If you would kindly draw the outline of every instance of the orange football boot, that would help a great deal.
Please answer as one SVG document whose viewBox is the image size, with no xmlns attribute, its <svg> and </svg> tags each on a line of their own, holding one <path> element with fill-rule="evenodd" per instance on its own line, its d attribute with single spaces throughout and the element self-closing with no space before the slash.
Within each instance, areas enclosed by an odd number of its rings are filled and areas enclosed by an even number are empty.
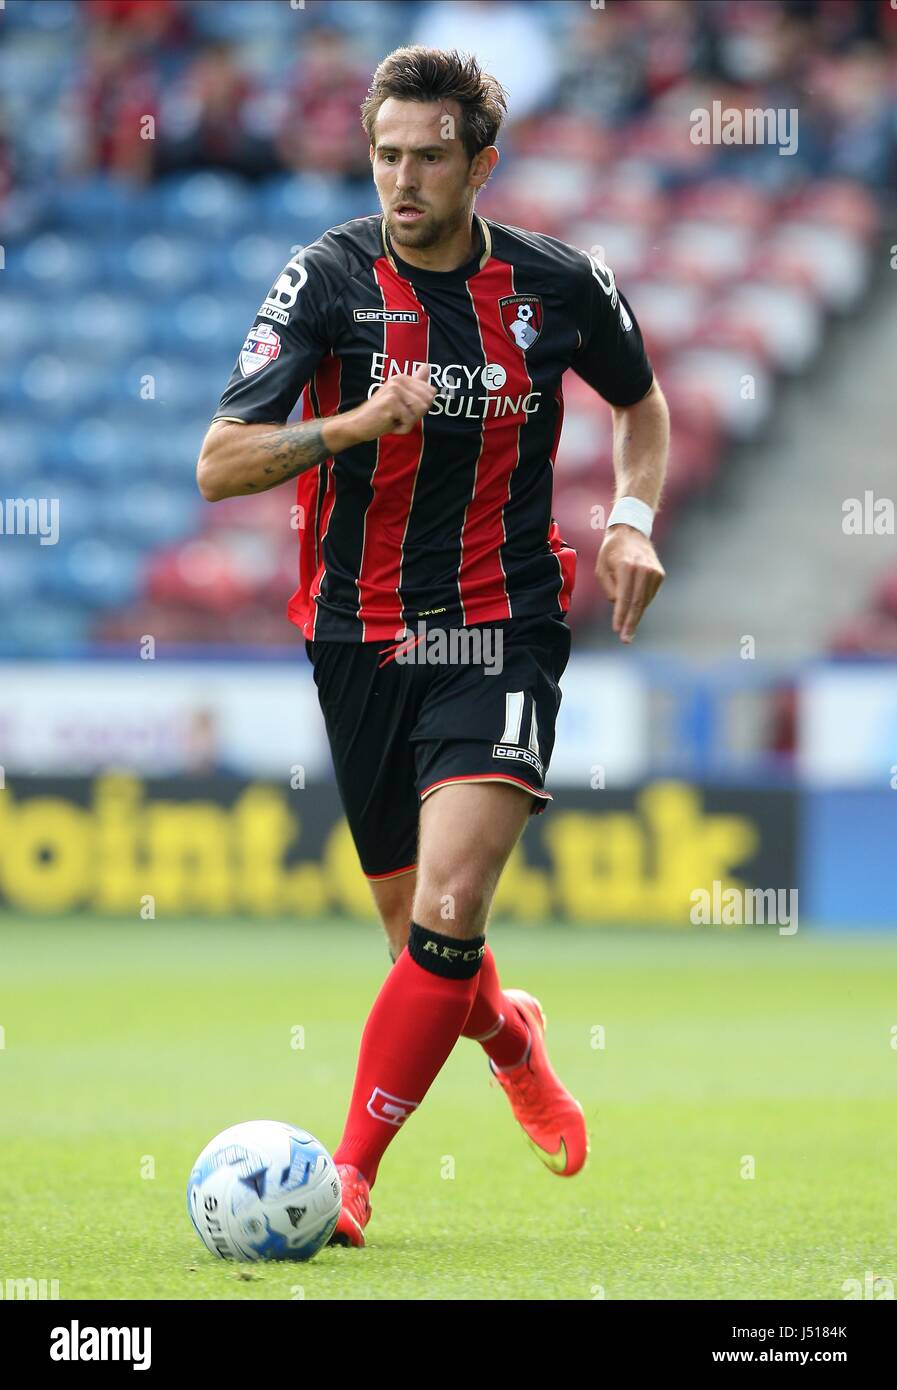
<svg viewBox="0 0 897 1390">
<path fill-rule="evenodd" d="M 543 1039 L 547 1022 L 539 1000 L 521 990 L 502 990 L 503 998 L 521 1013 L 529 1029 L 531 1042 L 527 1059 L 512 1070 L 498 1071 L 489 1059 L 490 1072 L 507 1095 L 515 1117 L 523 1129 L 529 1145 L 550 1171 L 560 1176 L 573 1176 L 584 1166 L 589 1150 L 588 1139 L 582 1106 L 563 1085 L 551 1066 Z"/>
<path fill-rule="evenodd" d="M 371 1217 L 370 1189 L 367 1181 L 359 1169 L 349 1164 L 337 1164 L 342 1190 L 342 1205 L 338 1221 L 327 1244 L 351 1246 L 361 1248 L 365 1246 L 364 1229 Z"/>
</svg>

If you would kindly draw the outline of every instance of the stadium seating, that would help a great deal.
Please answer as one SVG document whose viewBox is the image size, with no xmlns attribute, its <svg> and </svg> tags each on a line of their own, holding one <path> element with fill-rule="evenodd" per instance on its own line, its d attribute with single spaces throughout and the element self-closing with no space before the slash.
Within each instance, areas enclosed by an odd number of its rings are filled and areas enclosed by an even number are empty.
<svg viewBox="0 0 897 1390">
<path fill-rule="evenodd" d="M 190 634 L 184 641 L 288 641 L 281 613 L 295 580 L 295 533 L 289 529 L 290 490 L 228 506 L 204 506 L 193 483 L 198 447 L 261 294 L 291 252 L 330 226 L 375 209 L 372 188 L 311 171 L 284 168 L 250 181 L 215 167 L 139 180 L 102 167 L 75 173 L 67 153 L 64 115 L 82 77 L 83 55 L 71 49 L 65 25 L 91 23 L 90 14 L 62 1 L 13 7 L 0 56 L 11 111 L 44 101 L 53 139 L 41 150 L 23 133 L 33 181 L 7 195 L 10 224 L 0 312 L 0 394 L 6 449 L 0 468 L 3 495 L 58 497 L 63 527 L 52 557 L 23 537 L 0 566 L 0 648 L 16 651 L 54 644 L 66 618 L 68 634 L 116 641 L 146 629 Z M 660 536 L 726 466 L 730 445 L 761 431 L 774 405 L 778 379 L 813 369 L 828 318 L 854 309 L 865 291 L 882 222 L 878 191 L 822 167 L 782 189 L 763 165 L 743 178 L 687 140 L 662 106 L 649 106 L 613 130 L 590 114 L 567 111 L 559 91 L 555 106 L 509 131 L 499 173 L 480 201 L 484 215 L 550 232 L 586 248 L 601 247 L 638 316 L 671 407 L 674 429 L 666 502 L 656 529 Z M 577 377 L 567 374 L 565 429 L 556 468 L 555 514 L 568 539 L 582 548 L 581 573 L 591 568 L 601 535 L 593 520 L 612 495 L 610 412 Z M 249 39 L 273 61 L 290 34 L 288 6 L 256 3 L 186 6 L 186 39 L 159 58 L 161 72 L 181 72 L 208 39 Z M 837 643 L 870 641 L 897 619 L 897 576 L 886 579 L 862 628 Z M 571 616 L 582 625 L 602 606 L 593 584 L 582 583 Z M 561 43 L 571 41 L 549 5 L 545 17 Z M 282 88 L 291 79 L 281 57 Z"/>
</svg>

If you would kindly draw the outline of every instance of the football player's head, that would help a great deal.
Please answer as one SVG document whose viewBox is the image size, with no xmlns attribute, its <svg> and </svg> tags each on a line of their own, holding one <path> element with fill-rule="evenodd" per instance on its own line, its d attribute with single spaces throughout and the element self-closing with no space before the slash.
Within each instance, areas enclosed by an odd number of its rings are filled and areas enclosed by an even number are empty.
<svg viewBox="0 0 897 1390">
<path fill-rule="evenodd" d="M 391 238 L 398 244 L 424 248 L 437 244 L 468 221 L 476 194 L 488 179 L 499 157 L 494 143 L 506 111 L 506 95 L 500 84 L 469 55 L 417 46 L 395 50 L 377 67 L 361 116 L 369 141 L 374 179 Z"/>
</svg>

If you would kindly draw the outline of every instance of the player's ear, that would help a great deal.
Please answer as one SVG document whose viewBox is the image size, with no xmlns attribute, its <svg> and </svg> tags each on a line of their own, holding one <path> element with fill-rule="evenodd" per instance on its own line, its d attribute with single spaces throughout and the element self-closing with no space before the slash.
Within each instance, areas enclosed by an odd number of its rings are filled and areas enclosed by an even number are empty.
<svg viewBox="0 0 897 1390">
<path fill-rule="evenodd" d="M 497 147 L 489 146 L 478 152 L 471 165 L 471 179 L 478 191 L 488 180 L 496 166 L 500 156 Z"/>
</svg>

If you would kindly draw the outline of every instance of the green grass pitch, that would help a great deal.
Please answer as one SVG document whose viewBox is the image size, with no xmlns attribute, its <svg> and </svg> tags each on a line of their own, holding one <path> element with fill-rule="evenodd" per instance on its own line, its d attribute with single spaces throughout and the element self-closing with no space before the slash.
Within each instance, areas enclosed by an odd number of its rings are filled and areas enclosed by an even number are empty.
<svg viewBox="0 0 897 1390">
<path fill-rule="evenodd" d="M 489 931 L 504 985 L 528 988 L 544 1001 L 553 1064 L 585 1107 L 592 1145 L 588 1166 L 572 1181 L 555 1177 L 529 1151 L 478 1045 L 462 1039 L 421 1107 L 395 1139 L 381 1165 L 365 1251 L 327 1248 L 310 1264 L 233 1266 L 206 1253 L 187 1219 L 184 1184 L 195 1155 L 216 1132 L 240 1120 L 276 1117 L 308 1128 L 332 1149 L 340 1136 L 363 1019 L 389 964 L 380 929 L 330 920 L 317 926 L 0 919 L 0 1230 L 0 1278 L 57 1279 L 60 1298 L 283 1299 L 843 1299 L 845 1281 L 882 1276 L 897 1281 L 897 1148 L 894 1137 L 897 941 L 880 936 L 765 935 L 759 928 L 653 932 L 496 924 Z"/>
</svg>

